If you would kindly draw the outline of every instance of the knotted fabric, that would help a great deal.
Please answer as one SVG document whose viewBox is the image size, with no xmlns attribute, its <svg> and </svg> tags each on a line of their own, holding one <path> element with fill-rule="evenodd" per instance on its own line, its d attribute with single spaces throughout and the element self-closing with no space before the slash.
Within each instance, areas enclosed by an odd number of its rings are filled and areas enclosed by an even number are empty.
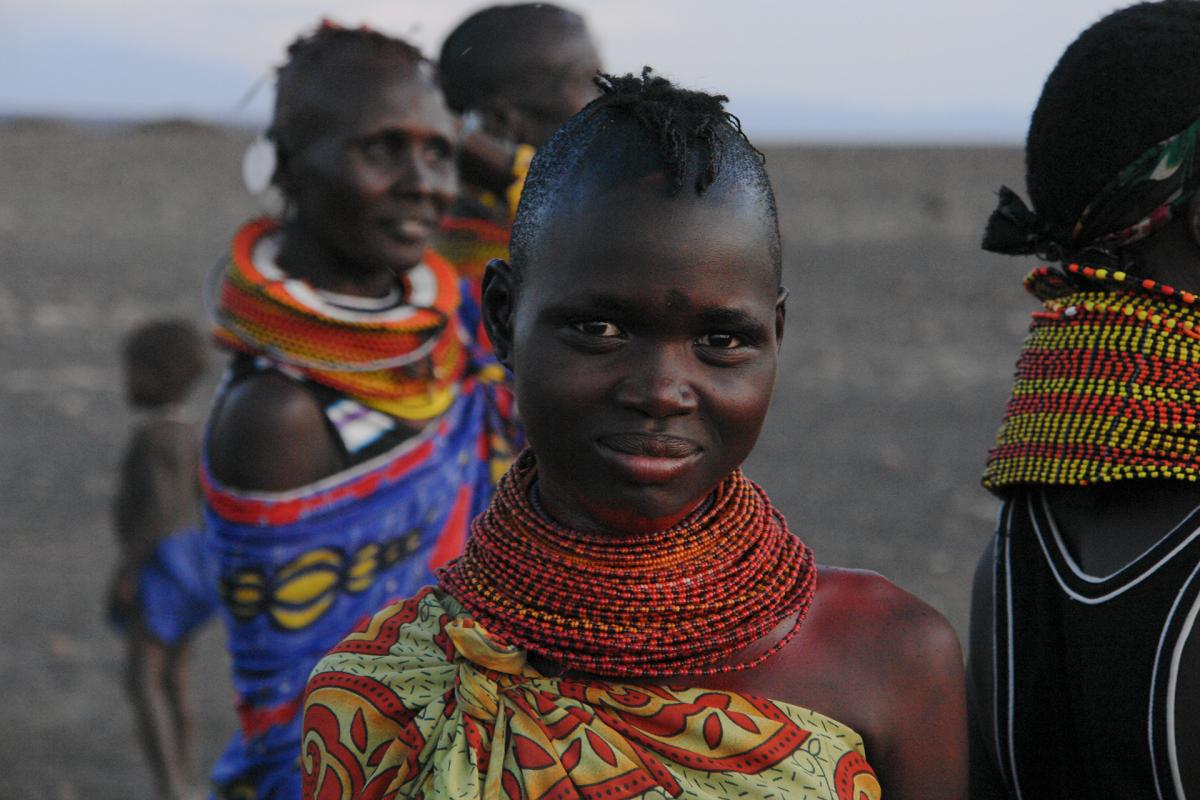
<svg viewBox="0 0 1200 800">
<path fill-rule="evenodd" d="M 1031 209 L 1007 186 L 999 190 L 1000 203 L 989 219 L 982 246 L 985 250 L 1012 255 L 1037 254 L 1051 261 L 1069 259 L 1087 251 L 1113 256 L 1122 248 L 1147 237 L 1167 224 L 1189 203 L 1200 184 L 1200 165 L 1197 160 L 1197 140 L 1200 135 L 1200 118 L 1185 129 L 1149 148 L 1116 175 L 1092 200 L 1069 231 L 1055 231 L 1049 223 Z"/>
<path fill-rule="evenodd" d="M 860 737 L 838 721 L 796 706 L 731 692 L 543 676 L 527 664 L 523 652 L 494 638 L 446 594 L 429 587 L 411 599 L 390 606 L 361 625 L 318 665 L 309 682 L 301 756 L 304 798 L 424 798 L 428 800 L 591 798 L 630 800 L 634 798 L 811 798 L 815 800 L 875 800 L 881 796 L 878 782 L 865 759 Z"/>
</svg>

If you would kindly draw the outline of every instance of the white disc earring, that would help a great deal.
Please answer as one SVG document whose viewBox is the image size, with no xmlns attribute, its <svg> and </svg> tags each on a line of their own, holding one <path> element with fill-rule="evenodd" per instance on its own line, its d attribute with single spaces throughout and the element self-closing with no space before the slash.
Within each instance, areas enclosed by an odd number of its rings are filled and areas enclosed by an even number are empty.
<svg viewBox="0 0 1200 800">
<path fill-rule="evenodd" d="M 275 145 L 261 132 L 247 148 L 244 154 L 242 162 L 242 174 L 244 185 L 252 195 L 261 195 L 271 187 L 277 164 Z"/>
</svg>

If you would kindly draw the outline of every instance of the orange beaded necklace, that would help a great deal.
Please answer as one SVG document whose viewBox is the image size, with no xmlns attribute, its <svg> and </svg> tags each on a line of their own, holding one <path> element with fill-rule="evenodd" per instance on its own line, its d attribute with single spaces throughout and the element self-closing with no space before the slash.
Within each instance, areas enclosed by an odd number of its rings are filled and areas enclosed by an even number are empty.
<svg viewBox="0 0 1200 800">
<path fill-rule="evenodd" d="M 799 630 L 815 593 L 816 573 L 811 550 L 788 531 L 784 518 L 772 506 L 764 491 L 737 469 L 718 485 L 709 504 L 673 528 L 644 535 L 620 536 L 579 532 L 555 524 L 529 500 L 536 475 L 535 461 L 528 450 L 502 479 L 488 509 L 474 521 L 465 554 L 438 572 L 441 586 L 467 608 L 490 633 L 570 670 L 607 677 L 653 677 L 722 673 L 754 667 L 784 647 Z M 758 640 L 794 614 L 795 623 L 783 638 L 755 657 L 732 665 L 719 663 Z"/>
</svg>

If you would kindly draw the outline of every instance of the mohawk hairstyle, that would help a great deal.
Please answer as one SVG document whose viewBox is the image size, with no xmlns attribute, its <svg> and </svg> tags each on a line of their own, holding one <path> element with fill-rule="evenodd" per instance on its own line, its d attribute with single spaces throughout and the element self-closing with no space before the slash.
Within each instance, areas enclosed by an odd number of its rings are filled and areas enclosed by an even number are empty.
<svg viewBox="0 0 1200 800">
<path fill-rule="evenodd" d="M 1034 208 L 1056 234 L 1065 236 L 1090 202 L 1113 177 L 1152 145 L 1184 129 L 1200 115 L 1200 3 L 1193 0 L 1142 2 L 1114 12 L 1088 28 L 1067 48 L 1047 80 L 1032 118 L 1026 145 L 1026 185 Z"/>
<path fill-rule="evenodd" d="M 725 143 L 721 135 L 722 128 L 731 128 L 745 145 L 765 164 L 765 156 L 750 143 L 743 130 L 739 119 L 723 107 L 730 99 L 724 95 L 714 95 L 677 87 L 664 77 L 653 75 L 651 67 L 645 66 L 640 77 L 629 74 L 619 77 L 602 74 L 594 80 L 603 93 L 585 109 L 585 113 L 596 113 L 608 109 L 629 111 L 646 130 L 656 133 L 667 174 L 676 190 L 682 189 L 689 161 L 689 148 L 694 145 L 701 149 L 702 167 L 696 178 L 695 189 L 700 195 L 712 184 L 720 170 Z"/>
<path fill-rule="evenodd" d="M 675 192 L 683 190 L 695 163 L 696 175 L 692 188 L 700 196 L 727 170 L 752 184 L 762 196 L 772 225 L 771 254 L 777 273 L 781 272 L 781 248 L 775 199 L 765 168 L 765 156 L 749 141 L 738 118 L 723 107 L 728 97 L 680 88 L 646 66 L 639 75 L 629 74 L 619 77 L 602 74 L 594 79 L 602 94 L 564 124 L 536 154 L 529 171 L 512 230 L 511 255 L 517 275 L 560 189 L 588 155 L 599 149 L 613 151 L 631 146 L 652 148 Z"/>
</svg>

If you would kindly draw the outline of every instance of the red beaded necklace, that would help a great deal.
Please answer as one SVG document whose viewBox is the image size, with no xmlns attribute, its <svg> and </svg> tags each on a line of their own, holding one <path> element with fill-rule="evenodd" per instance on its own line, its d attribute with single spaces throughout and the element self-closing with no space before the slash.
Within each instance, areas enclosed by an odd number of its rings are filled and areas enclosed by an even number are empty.
<svg viewBox="0 0 1200 800">
<path fill-rule="evenodd" d="M 718 485 L 709 505 L 670 529 L 637 536 L 619 536 L 580 532 L 562 527 L 537 510 L 528 495 L 536 474 L 534 458 L 526 453 L 501 480 L 488 509 L 474 521 L 465 554 L 438 572 L 440 585 L 455 598 L 493 635 L 573 671 L 609 677 L 655 677 L 714 674 L 755 667 L 785 646 L 798 632 L 816 591 L 816 571 L 811 550 L 788 531 L 784 518 L 772 507 L 764 491 L 737 469 Z M 766 651 L 741 663 L 720 663 L 770 632 L 792 614 L 797 618 L 790 630 Z"/>
</svg>

